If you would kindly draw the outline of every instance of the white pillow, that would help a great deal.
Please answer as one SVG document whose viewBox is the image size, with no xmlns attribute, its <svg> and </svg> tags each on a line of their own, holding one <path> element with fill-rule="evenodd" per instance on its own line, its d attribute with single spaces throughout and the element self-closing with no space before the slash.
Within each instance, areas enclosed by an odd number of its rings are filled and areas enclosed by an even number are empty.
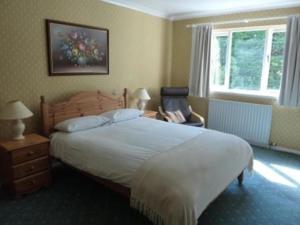
<svg viewBox="0 0 300 225">
<path fill-rule="evenodd" d="M 55 129 L 66 132 L 72 132 L 89 129 L 101 126 L 108 122 L 109 120 L 109 118 L 102 116 L 84 116 L 86 117 L 81 117 L 69 119 L 59 123 L 55 125 Z"/>
<path fill-rule="evenodd" d="M 143 115 L 144 111 L 139 110 L 135 109 L 116 109 L 118 110 L 114 110 L 103 113 L 101 115 L 106 117 L 109 118 L 112 123 L 129 120 L 137 118 Z"/>
</svg>

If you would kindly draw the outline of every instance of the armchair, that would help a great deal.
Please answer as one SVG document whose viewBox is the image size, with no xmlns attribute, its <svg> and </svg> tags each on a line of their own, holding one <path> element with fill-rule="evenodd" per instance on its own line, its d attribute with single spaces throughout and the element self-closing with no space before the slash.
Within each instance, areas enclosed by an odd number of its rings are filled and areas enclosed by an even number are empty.
<svg viewBox="0 0 300 225">
<path fill-rule="evenodd" d="M 186 87 L 162 87 L 161 90 L 161 106 L 157 107 L 160 115 L 165 121 L 172 122 L 172 119 L 167 115 L 166 111 L 173 112 L 180 110 L 186 121 L 187 122 L 185 122 L 181 124 L 199 127 L 201 127 L 205 125 L 205 121 L 203 117 L 193 111 L 192 107 L 188 104 L 187 99 L 188 94 L 190 90 Z"/>
</svg>

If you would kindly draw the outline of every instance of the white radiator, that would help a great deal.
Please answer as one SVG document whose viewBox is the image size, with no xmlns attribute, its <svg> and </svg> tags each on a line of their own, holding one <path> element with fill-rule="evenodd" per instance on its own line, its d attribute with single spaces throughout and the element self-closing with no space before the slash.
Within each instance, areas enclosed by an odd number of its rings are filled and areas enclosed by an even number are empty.
<svg viewBox="0 0 300 225">
<path fill-rule="evenodd" d="M 272 105 L 252 104 L 233 101 L 215 100 L 210 100 L 209 103 L 208 124 L 208 128 L 228 133 L 234 134 L 248 141 L 252 144 L 267 145 L 269 144 L 269 140 L 271 127 L 272 115 Z"/>
</svg>

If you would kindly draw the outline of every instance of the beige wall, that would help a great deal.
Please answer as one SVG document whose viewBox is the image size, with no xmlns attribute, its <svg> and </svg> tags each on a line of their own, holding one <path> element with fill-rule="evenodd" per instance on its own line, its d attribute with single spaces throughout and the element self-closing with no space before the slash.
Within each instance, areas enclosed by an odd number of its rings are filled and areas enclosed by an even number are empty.
<svg viewBox="0 0 300 225">
<path fill-rule="evenodd" d="M 188 85 L 188 79 L 190 59 L 191 39 L 191 30 L 184 27 L 188 24 L 212 22 L 250 18 L 255 18 L 296 14 L 300 14 L 300 8 L 293 8 L 291 9 L 284 9 L 264 11 L 248 13 L 244 13 L 220 16 L 201 18 L 177 21 L 176 20 L 173 24 L 172 76 L 172 85 L 177 86 L 183 86 Z M 275 100 L 229 95 L 216 95 L 212 97 L 225 99 L 267 104 L 273 104 L 273 112 L 271 136 L 270 141 L 276 143 L 281 146 L 300 150 L 300 109 L 292 108 L 286 108 L 278 106 Z M 207 118 L 208 105 L 207 104 L 209 100 L 192 97 L 190 99 L 191 103 L 196 110 Z M 216 27 L 218 28 L 259 25 L 278 24 L 282 24 L 286 21 L 264 21 L 266 22 L 243 24 L 229 25 Z"/>
<path fill-rule="evenodd" d="M 98 0 L 28 0 L 24 1 L 12 0 L 1 0 L 0 5 L 1 10 L 0 19 L 0 106 L 11 99 L 20 99 L 35 113 L 34 117 L 26 121 L 28 127 L 27 132 L 37 131 L 40 127 L 39 120 L 39 96 L 44 94 L 49 101 L 60 99 L 82 90 L 90 90 L 99 89 L 120 94 L 122 88 L 127 87 L 133 90 L 138 87 L 147 87 L 152 97 L 149 107 L 155 109 L 159 100 L 159 88 L 163 85 L 187 85 L 190 59 L 191 35 L 191 30 L 185 28 L 185 24 L 230 20 L 242 18 L 250 18 L 285 15 L 300 13 L 300 8 L 275 10 L 254 13 L 238 14 L 178 21 L 172 22 L 131 10 L 104 3 Z M 108 28 L 110 32 L 110 76 L 93 75 L 89 76 L 74 76 L 48 77 L 46 48 L 45 23 L 45 18 Z M 221 98 L 253 102 L 274 104 L 271 140 L 285 147 L 300 149 L 300 110 L 279 107 L 272 100 L 227 96 L 217 96 Z M 193 105 L 202 115 L 207 115 L 207 100 L 196 98 L 190 98 Z M 0 132 L 0 137 L 7 136 L 7 124 L 2 122 Z M 282 21 L 275 21 L 275 23 L 282 23 Z"/>
<path fill-rule="evenodd" d="M 21 99 L 36 115 L 30 119 L 26 120 L 28 127 L 27 132 L 39 130 L 39 96 L 44 94 L 49 101 L 68 96 L 79 91 L 100 89 L 108 92 L 120 94 L 123 88 L 127 87 L 133 90 L 139 87 L 148 88 L 151 96 L 150 107 L 155 107 L 158 103 L 159 88 L 169 82 L 171 65 L 172 22 L 124 8 L 104 3 L 98 0 L 28 0 L 24 1 L 14 0 L 1 0 L 0 5 L 1 10 L 0 19 L 0 106 L 11 99 Z M 110 32 L 110 76 L 97 75 L 83 76 L 48 77 L 45 29 L 45 18 L 107 28 Z M 0 137 L 8 135 L 7 123 L 1 124 Z"/>
</svg>

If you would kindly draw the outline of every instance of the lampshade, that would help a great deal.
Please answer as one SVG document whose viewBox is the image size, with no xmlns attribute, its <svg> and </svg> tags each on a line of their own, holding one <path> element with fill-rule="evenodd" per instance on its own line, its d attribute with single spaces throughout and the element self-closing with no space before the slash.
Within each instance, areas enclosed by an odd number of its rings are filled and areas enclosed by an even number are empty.
<svg viewBox="0 0 300 225">
<path fill-rule="evenodd" d="M 11 101 L 7 103 L 6 104 L 0 111 L 0 119 L 5 120 L 14 120 L 27 118 L 33 116 L 33 114 L 21 101 L 17 100 L 13 101 Z"/>
<path fill-rule="evenodd" d="M 133 97 L 134 97 L 141 100 L 149 100 L 151 99 L 146 89 L 144 88 L 139 88 L 133 93 Z"/>
</svg>

